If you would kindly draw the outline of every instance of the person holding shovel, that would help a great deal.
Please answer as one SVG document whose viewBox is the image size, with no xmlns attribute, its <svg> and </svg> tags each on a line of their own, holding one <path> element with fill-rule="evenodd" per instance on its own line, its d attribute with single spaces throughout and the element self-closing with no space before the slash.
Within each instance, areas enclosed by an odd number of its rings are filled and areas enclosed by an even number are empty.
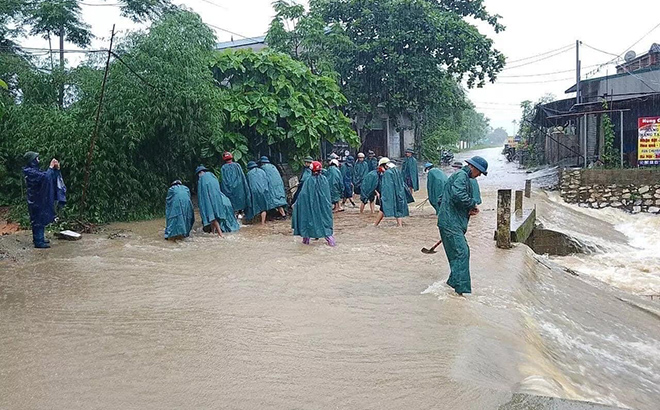
<svg viewBox="0 0 660 410">
<path fill-rule="evenodd" d="M 488 162 L 478 155 L 467 160 L 467 165 L 450 176 L 444 188 L 440 201 L 440 205 L 438 213 L 438 226 L 441 238 L 450 266 L 450 274 L 447 284 L 454 289 L 457 294 L 461 296 L 466 293 L 471 293 L 471 280 L 469 266 L 470 251 L 465 236 L 470 216 L 478 214 L 477 202 L 474 197 L 472 181 L 481 175 L 487 175 Z"/>
</svg>

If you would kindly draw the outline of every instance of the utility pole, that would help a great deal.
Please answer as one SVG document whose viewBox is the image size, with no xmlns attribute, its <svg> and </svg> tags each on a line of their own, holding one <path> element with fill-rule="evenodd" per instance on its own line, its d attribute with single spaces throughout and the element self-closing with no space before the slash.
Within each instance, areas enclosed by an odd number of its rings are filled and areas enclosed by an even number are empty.
<svg viewBox="0 0 660 410">
<path fill-rule="evenodd" d="M 582 104 L 581 87 L 581 72 L 580 49 L 581 40 L 576 40 L 576 105 Z M 584 145 L 583 151 L 584 151 L 583 163 L 583 167 L 586 168 L 587 166 L 587 142 L 586 127 L 583 134 L 582 126 L 586 126 L 586 114 L 584 124 L 579 123 L 581 122 L 579 117 L 576 118 L 576 130 L 578 133 L 578 141 L 582 141 Z"/>
<path fill-rule="evenodd" d="M 580 50 L 580 41 L 576 39 L 576 96 L 576 104 L 581 104 L 581 73 Z"/>
</svg>

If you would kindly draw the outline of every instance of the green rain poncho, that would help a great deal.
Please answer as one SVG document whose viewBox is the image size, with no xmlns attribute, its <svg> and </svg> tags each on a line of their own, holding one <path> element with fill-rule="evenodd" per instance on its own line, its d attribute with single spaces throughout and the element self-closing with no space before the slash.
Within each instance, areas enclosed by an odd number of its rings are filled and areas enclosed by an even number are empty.
<svg viewBox="0 0 660 410">
<path fill-rule="evenodd" d="M 250 197 L 249 201 L 250 205 L 246 214 L 246 218 L 249 220 L 260 214 L 274 208 L 269 208 L 269 195 L 270 197 L 268 178 L 266 174 L 262 169 L 255 167 L 248 171 L 247 178 L 249 189 L 249 193 Z"/>
<path fill-rule="evenodd" d="M 277 168 L 273 165 L 269 163 L 262 163 L 261 168 L 267 175 L 269 184 L 268 209 L 274 209 L 280 207 L 284 207 L 288 205 L 284 184 L 281 176 Z"/>
<path fill-rule="evenodd" d="M 400 218 L 409 216 L 408 200 L 406 193 L 407 188 L 406 188 L 400 171 L 395 168 L 389 168 L 383 175 L 381 183 L 381 210 L 385 217 L 393 217 Z"/>
<path fill-rule="evenodd" d="M 328 181 L 330 188 L 330 194 L 331 202 L 334 204 L 338 202 L 342 199 L 343 185 L 343 178 L 341 172 L 338 167 L 334 166 L 330 166 L 326 171 L 325 175 Z"/>
<path fill-rule="evenodd" d="M 406 158 L 402 166 L 401 172 L 403 175 L 403 177 L 407 187 L 412 187 L 414 191 L 419 191 L 419 180 L 417 164 L 417 160 L 412 156 Z"/>
<path fill-rule="evenodd" d="M 292 227 L 295 235 L 305 238 L 325 238 L 333 235 L 333 223 L 332 204 L 330 198 L 330 187 L 327 178 L 320 174 L 311 176 L 306 180 L 296 201 L 293 206 Z"/>
<path fill-rule="evenodd" d="M 221 191 L 230 199 L 234 212 L 247 210 L 249 205 L 248 198 L 248 184 L 243 170 L 240 165 L 234 162 L 230 162 L 222 166 L 221 171 L 222 178 Z"/>
<path fill-rule="evenodd" d="M 361 187 L 363 183 L 363 180 L 369 172 L 369 164 L 364 160 L 362 161 L 358 160 L 355 164 L 353 170 L 353 182 L 355 189 L 355 193 L 360 193 Z"/>
<path fill-rule="evenodd" d="M 450 266 L 451 273 L 447 282 L 458 293 L 471 293 L 471 282 L 469 266 L 470 251 L 465 236 L 469 219 L 469 211 L 477 205 L 473 192 L 473 187 L 469 175 L 470 169 L 466 166 L 449 177 L 444 189 L 438 214 L 438 225 L 443 244 Z"/>
<path fill-rule="evenodd" d="M 194 223 L 194 216 L 193 205 L 191 201 L 189 189 L 183 185 L 174 185 L 168 189 L 166 200 L 166 228 L 164 234 L 165 239 L 179 237 L 188 237 Z"/>
<path fill-rule="evenodd" d="M 354 193 L 353 175 L 354 171 L 354 164 L 348 161 L 341 165 L 341 172 L 343 180 L 343 191 L 342 195 L 344 199 L 352 198 Z"/>
<path fill-rule="evenodd" d="M 373 170 L 368 173 L 364 178 L 362 182 L 362 186 L 360 196 L 361 201 L 365 204 L 369 202 L 374 200 L 375 196 L 375 192 L 378 188 L 379 178 L 377 170 Z"/>
<path fill-rule="evenodd" d="M 369 171 L 372 171 L 377 169 L 378 167 L 378 160 L 376 157 L 366 158 L 365 162 L 367 162 L 369 169 Z"/>
<path fill-rule="evenodd" d="M 477 179 L 472 178 L 471 177 L 470 182 L 472 186 L 472 193 L 473 197 L 475 200 L 477 205 L 481 205 L 482 201 L 480 191 L 479 185 Z"/>
<path fill-rule="evenodd" d="M 198 178 L 198 204 L 203 225 L 208 227 L 215 219 L 219 222 L 222 232 L 231 232 L 238 231 L 240 227 L 234 213 L 231 201 L 221 192 L 219 183 L 216 177 L 210 172 L 206 172 Z"/>
<path fill-rule="evenodd" d="M 429 203 L 435 208 L 436 216 L 439 210 L 438 199 L 442 196 L 444 188 L 448 178 L 443 171 L 437 168 L 433 168 L 428 171 L 427 177 L 427 187 L 428 197 Z"/>
</svg>

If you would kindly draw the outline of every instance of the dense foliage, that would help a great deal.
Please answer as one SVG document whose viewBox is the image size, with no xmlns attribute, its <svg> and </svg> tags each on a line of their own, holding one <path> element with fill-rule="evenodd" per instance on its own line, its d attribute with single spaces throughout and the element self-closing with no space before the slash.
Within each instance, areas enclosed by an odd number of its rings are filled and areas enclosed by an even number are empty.
<svg viewBox="0 0 660 410">
<path fill-rule="evenodd" d="M 488 14 L 481 1 L 451 0 L 311 0 L 308 13 L 302 6 L 279 0 L 275 4 L 277 14 L 271 25 L 268 35 L 269 45 L 303 61 L 315 70 L 334 73 L 348 101 L 347 110 L 352 117 L 366 117 L 366 124 L 381 108 L 394 117 L 406 113 L 421 113 L 441 103 L 445 95 L 447 78 L 458 84 L 465 78 L 468 87 L 484 85 L 487 80 L 493 80 L 504 65 L 504 56 L 493 48 L 493 41 L 481 34 L 468 18 L 485 21 L 498 31 L 503 29 L 496 16 Z"/>
<path fill-rule="evenodd" d="M 337 85 L 331 78 L 312 74 L 309 68 L 285 54 L 268 51 L 256 53 L 250 50 L 240 50 L 236 52 L 221 52 L 214 60 L 217 81 L 223 85 L 227 92 L 222 93 L 222 106 L 228 120 L 224 136 L 231 139 L 233 149 L 243 153 L 249 151 L 257 155 L 278 152 L 284 153 L 294 163 L 301 163 L 303 157 L 318 153 L 322 139 L 331 142 L 342 140 L 354 145 L 359 145 L 357 136 L 350 127 L 350 121 L 337 109 L 346 103 L 345 97 L 341 94 Z M 219 144 L 209 144 L 220 149 Z"/>
<path fill-rule="evenodd" d="M 258 137 L 292 149 L 294 156 L 312 152 L 317 146 L 319 138 L 354 138 L 346 120 L 336 107 L 345 101 L 332 80 L 315 76 L 302 64 L 285 55 L 273 53 L 227 53 L 218 55 L 214 49 L 215 37 L 198 15 L 185 11 L 171 11 L 154 23 L 147 32 L 133 33 L 121 40 L 111 61 L 98 135 L 90 172 L 90 183 L 83 218 L 95 222 L 137 219 L 162 214 L 166 189 L 172 180 L 180 179 L 191 185 L 195 166 L 202 162 L 216 170 L 220 164 L 219 153 L 227 149 L 236 149 L 242 154 L 257 155 Z M 86 162 L 99 100 L 106 55 L 91 52 L 86 64 L 59 74 L 35 68 L 48 62 L 16 56 L 0 59 L 0 77 L 8 79 L 10 95 L 4 116 L 0 122 L 0 173 L 2 177 L 0 204 L 24 204 L 21 182 L 22 154 L 29 150 L 39 151 L 44 164 L 54 156 L 60 160 L 69 195 L 65 216 L 80 217 Z M 66 104 L 58 105 L 58 83 L 55 75 L 63 75 L 68 87 Z"/>
</svg>

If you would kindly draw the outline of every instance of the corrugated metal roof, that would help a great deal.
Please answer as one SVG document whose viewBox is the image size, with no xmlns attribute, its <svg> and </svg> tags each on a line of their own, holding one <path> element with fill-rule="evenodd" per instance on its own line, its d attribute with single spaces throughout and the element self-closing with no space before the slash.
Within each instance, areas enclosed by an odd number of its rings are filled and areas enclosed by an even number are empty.
<svg viewBox="0 0 660 410">
<path fill-rule="evenodd" d="M 623 73 L 600 77 L 581 80 L 581 84 L 593 82 L 599 81 L 598 82 L 607 80 L 608 81 L 617 78 L 628 76 L 634 74 L 637 75 L 643 73 L 660 70 L 660 66 L 654 66 L 643 69 L 634 71 L 632 73 Z M 577 84 L 574 84 L 572 87 L 565 91 L 565 93 L 571 93 L 577 91 Z"/>
<path fill-rule="evenodd" d="M 228 49 L 235 48 L 253 46 L 251 45 L 265 44 L 265 36 L 258 37 L 242 39 L 226 42 L 217 43 L 215 47 L 218 50 Z"/>
</svg>

